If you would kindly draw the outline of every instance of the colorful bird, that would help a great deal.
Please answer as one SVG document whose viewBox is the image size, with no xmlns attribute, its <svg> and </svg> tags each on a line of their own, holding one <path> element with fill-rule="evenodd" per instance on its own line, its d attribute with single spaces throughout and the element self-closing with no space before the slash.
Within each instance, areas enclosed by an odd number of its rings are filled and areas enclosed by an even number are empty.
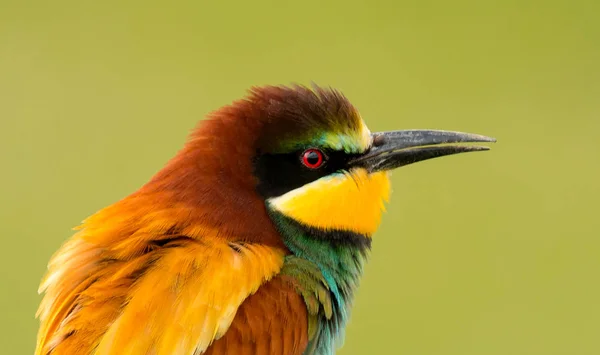
<svg viewBox="0 0 600 355">
<path fill-rule="evenodd" d="M 40 320 L 36 355 L 114 354 L 150 355 L 195 354 L 324 354 L 333 354 L 341 344 L 352 301 L 390 190 L 388 170 L 427 159 L 464 152 L 487 150 L 487 147 L 455 144 L 470 142 L 494 142 L 492 138 L 467 133 L 427 130 L 414 130 L 371 133 L 353 105 L 338 90 L 302 86 L 270 86 L 251 89 L 247 97 L 222 108 L 200 122 L 181 151 L 145 185 L 131 195 L 89 217 L 51 259 L 39 291 L 45 293 L 37 314 Z"/>
</svg>

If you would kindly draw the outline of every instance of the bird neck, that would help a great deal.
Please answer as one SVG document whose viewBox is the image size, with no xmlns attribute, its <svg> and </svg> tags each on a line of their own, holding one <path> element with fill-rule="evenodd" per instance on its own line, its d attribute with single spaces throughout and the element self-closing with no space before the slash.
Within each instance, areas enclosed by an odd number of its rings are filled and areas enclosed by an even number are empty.
<svg viewBox="0 0 600 355">
<path fill-rule="evenodd" d="M 328 354 L 343 343 L 344 327 L 348 319 L 353 297 L 363 271 L 363 266 L 367 259 L 371 241 L 369 237 L 353 232 L 334 230 L 327 231 L 304 225 L 268 207 L 269 214 L 287 247 L 293 254 L 287 258 L 283 273 L 295 278 L 294 282 L 298 291 L 303 295 L 309 311 L 309 317 L 313 317 L 317 323 L 314 335 L 309 346 L 314 352 L 306 353 Z M 319 298 L 317 302 L 317 311 L 311 312 L 311 301 L 306 295 L 318 293 L 320 288 L 327 293 L 326 300 Z"/>
</svg>

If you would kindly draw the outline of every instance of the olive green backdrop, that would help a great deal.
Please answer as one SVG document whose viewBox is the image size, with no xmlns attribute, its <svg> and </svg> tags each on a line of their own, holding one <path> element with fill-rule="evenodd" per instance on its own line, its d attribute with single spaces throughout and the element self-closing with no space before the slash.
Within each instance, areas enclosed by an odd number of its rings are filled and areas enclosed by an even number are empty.
<svg viewBox="0 0 600 355">
<path fill-rule="evenodd" d="M 429 161 L 400 169 L 393 175 L 394 195 L 375 241 L 341 354 L 507 355 L 600 354 L 600 218 L 598 214 L 600 193 L 600 1 L 457 0 L 449 1 L 272 1 L 204 2 L 30 1 L 0 1 L 0 354 L 32 354 L 37 328 L 34 314 L 40 298 L 35 291 L 49 258 L 83 218 L 135 190 L 156 172 L 181 146 L 190 129 L 208 112 L 243 95 L 250 85 L 315 82 L 340 88 L 354 102 L 373 131 L 406 128 L 456 129 L 498 137 L 494 150 Z"/>
</svg>

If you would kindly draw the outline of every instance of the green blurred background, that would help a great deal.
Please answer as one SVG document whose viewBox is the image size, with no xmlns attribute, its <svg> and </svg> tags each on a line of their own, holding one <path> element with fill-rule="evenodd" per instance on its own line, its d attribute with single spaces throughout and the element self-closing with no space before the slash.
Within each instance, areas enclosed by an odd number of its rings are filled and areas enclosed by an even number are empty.
<svg viewBox="0 0 600 355">
<path fill-rule="evenodd" d="M 428 128 L 461 130 L 495 136 L 499 141 L 489 153 L 469 154 L 430 161 L 400 169 L 393 176 L 395 192 L 379 233 L 355 306 L 342 354 L 499 354 L 600 354 L 600 241 L 598 208 L 600 189 L 600 1 L 521 1 L 386 1 L 216 2 L 18 1 L 0 0 L 0 240 L 0 354 L 32 354 L 37 328 L 34 314 L 40 298 L 35 291 L 49 258 L 83 218 L 135 190 L 155 173 L 181 146 L 190 129 L 205 114 L 241 96 L 252 85 L 315 81 L 341 89 L 357 106 L 372 130 Z"/>
</svg>

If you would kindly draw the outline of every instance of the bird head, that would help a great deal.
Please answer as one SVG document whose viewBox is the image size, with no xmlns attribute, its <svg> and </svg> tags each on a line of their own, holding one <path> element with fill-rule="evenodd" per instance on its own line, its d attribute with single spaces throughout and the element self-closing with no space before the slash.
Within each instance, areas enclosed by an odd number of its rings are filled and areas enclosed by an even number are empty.
<svg viewBox="0 0 600 355">
<path fill-rule="evenodd" d="M 280 234 L 286 234 L 281 221 L 287 220 L 309 229 L 313 235 L 339 242 L 341 231 L 348 238 L 362 243 L 369 240 L 378 227 L 385 202 L 390 194 L 389 172 L 396 168 L 427 159 L 465 152 L 487 150 L 487 147 L 463 145 L 455 143 L 492 142 L 492 138 L 466 133 L 431 130 L 411 130 L 373 133 L 368 129 L 359 112 L 344 95 L 333 89 L 299 86 L 269 86 L 252 89 L 247 97 L 217 111 L 200 124 L 186 147 L 155 180 L 168 182 L 168 188 L 177 187 L 180 197 L 198 206 L 207 204 L 221 208 L 206 213 L 206 217 L 227 228 L 239 238 L 265 242 L 278 237 L 270 238 L 268 217 Z"/>
</svg>

